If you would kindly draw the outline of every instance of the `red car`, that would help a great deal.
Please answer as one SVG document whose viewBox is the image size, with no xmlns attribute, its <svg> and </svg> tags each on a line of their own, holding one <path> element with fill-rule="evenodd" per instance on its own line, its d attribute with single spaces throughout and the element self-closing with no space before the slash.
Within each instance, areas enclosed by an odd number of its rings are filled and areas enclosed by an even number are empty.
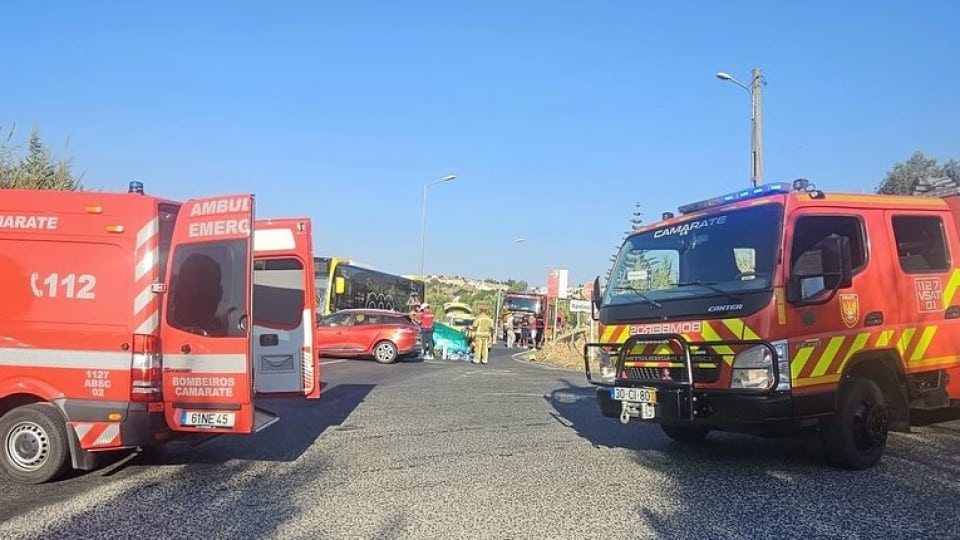
<svg viewBox="0 0 960 540">
<path fill-rule="evenodd" d="M 420 355 L 422 351 L 420 327 L 406 314 L 388 310 L 372 309 L 347 309 L 333 313 L 319 320 L 315 336 L 316 347 L 320 355 L 338 357 L 371 357 L 378 362 L 384 364 L 393 363 L 402 358 Z"/>
</svg>

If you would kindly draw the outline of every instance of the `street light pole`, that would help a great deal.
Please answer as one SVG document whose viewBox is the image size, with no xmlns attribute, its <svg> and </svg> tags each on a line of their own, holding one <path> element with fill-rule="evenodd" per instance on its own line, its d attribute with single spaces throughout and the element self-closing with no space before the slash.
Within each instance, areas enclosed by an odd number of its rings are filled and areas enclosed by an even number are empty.
<svg viewBox="0 0 960 540">
<path fill-rule="evenodd" d="M 427 204 L 427 191 L 429 186 L 452 181 L 457 177 L 454 175 L 448 175 L 440 180 L 424 183 L 423 188 L 420 239 L 420 251 L 419 276 L 421 280 L 425 280 L 424 275 L 425 241 L 426 216 Z"/>
<path fill-rule="evenodd" d="M 731 82 L 745 89 L 751 97 L 751 180 L 754 187 L 762 183 L 763 173 L 762 138 L 762 88 L 766 83 L 760 68 L 753 68 L 751 76 L 751 82 L 749 86 L 741 82 L 725 72 L 719 72 L 715 75 L 718 79 Z"/>
</svg>

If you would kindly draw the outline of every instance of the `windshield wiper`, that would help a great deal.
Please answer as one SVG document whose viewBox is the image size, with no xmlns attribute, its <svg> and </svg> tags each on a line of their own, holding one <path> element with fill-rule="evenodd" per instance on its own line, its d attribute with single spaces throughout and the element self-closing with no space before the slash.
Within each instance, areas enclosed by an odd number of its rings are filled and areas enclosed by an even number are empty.
<svg viewBox="0 0 960 540">
<path fill-rule="evenodd" d="M 627 291 L 632 292 L 638 295 L 644 303 L 646 303 L 657 308 L 662 308 L 662 304 L 652 299 L 645 295 L 643 290 L 631 287 L 624 286 L 615 288 L 615 290 L 620 291 Z"/>
<path fill-rule="evenodd" d="M 696 286 L 700 286 L 737 301 L 742 300 L 743 296 L 723 289 L 716 286 L 716 282 L 711 282 L 699 280 L 692 280 L 692 281 L 672 283 L 671 285 L 677 287 Z"/>
</svg>

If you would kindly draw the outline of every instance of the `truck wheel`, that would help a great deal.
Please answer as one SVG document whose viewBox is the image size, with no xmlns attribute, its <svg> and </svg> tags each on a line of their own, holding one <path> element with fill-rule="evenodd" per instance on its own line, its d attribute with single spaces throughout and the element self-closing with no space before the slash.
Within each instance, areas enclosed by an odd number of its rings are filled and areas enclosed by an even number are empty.
<svg viewBox="0 0 960 540">
<path fill-rule="evenodd" d="M 7 475 L 19 483 L 30 484 L 41 484 L 55 479 L 65 472 L 69 463 L 69 451 L 66 425 L 62 416 L 53 405 L 46 403 L 36 403 L 12 409 L 0 419 L 0 444 L 2 444 L 2 458 L 0 466 Z"/>
<path fill-rule="evenodd" d="M 668 437 L 676 441 L 686 443 L 691 443 L 700 441 L 708 435 L 710 430 L 701 426 L 671 425 L 661 424 L 661 428 Z"/>
<path fill-rule="evenodd" d="M 853 377 L 841 385 L 837 409 L 832 417 L 825 422 L 822 439 L 827 459 L 833 464 L 847 469 L 862 470 L 872 467 L 878 463 L 884 451 L 889 427 L 889 412 L 882 391 L 876 383 L 869 379 Z"/>
<path fill-rule="evenodd" d="M 385 364 L 393 363 L 397 359 L 398 353 L 397 347 L 392 342 L 384 340 L 384 341 L 379 342 L 374 346 L 373 353 L 374 358 L 378 363 Z"/>
</svg>

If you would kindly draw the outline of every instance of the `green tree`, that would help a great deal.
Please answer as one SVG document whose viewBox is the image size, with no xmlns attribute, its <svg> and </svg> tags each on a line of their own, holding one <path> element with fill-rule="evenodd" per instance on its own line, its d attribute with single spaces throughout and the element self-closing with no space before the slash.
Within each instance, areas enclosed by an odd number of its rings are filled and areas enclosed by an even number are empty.
<svg viewBox="0 0 960 540">
<path fill-rule="evenodd" d="M 0 142 L 0 189 L 82 190 L 81 180 L 72 173 L 72 160 L 68 158 L 55 159 L 48 146 L 43 143 L 37 130 L 33 131 L 27 142 L 25 155 L 21 155 L 19 147 L 11 143 L 15 129 L 11 128 L 6 136 Z"/>
<path fill-rule="evenodd" d="M 943 167 L 944 173 L 948 177 L 955 182 L 960 183 L 960 161 L 952 159 L 945 163 Z"/>
<path fill-rule="evenodd" d="M 917 182 L 924 178 L 932 178 L 941 177 L 946 175 L 945 167 L 938 164 L 937 159 L 928 157 L 918 150 L 905 162 L 897 162 L 876 189 L 876 193 L 908 195 L 913 193 L 913 189 Z M 958 175 L 960 167 L 955 161 L 951 160 L 948 165 L 954 175 Z M 958 179 L 952 176 L 954 180 Z"/>
</svg>

